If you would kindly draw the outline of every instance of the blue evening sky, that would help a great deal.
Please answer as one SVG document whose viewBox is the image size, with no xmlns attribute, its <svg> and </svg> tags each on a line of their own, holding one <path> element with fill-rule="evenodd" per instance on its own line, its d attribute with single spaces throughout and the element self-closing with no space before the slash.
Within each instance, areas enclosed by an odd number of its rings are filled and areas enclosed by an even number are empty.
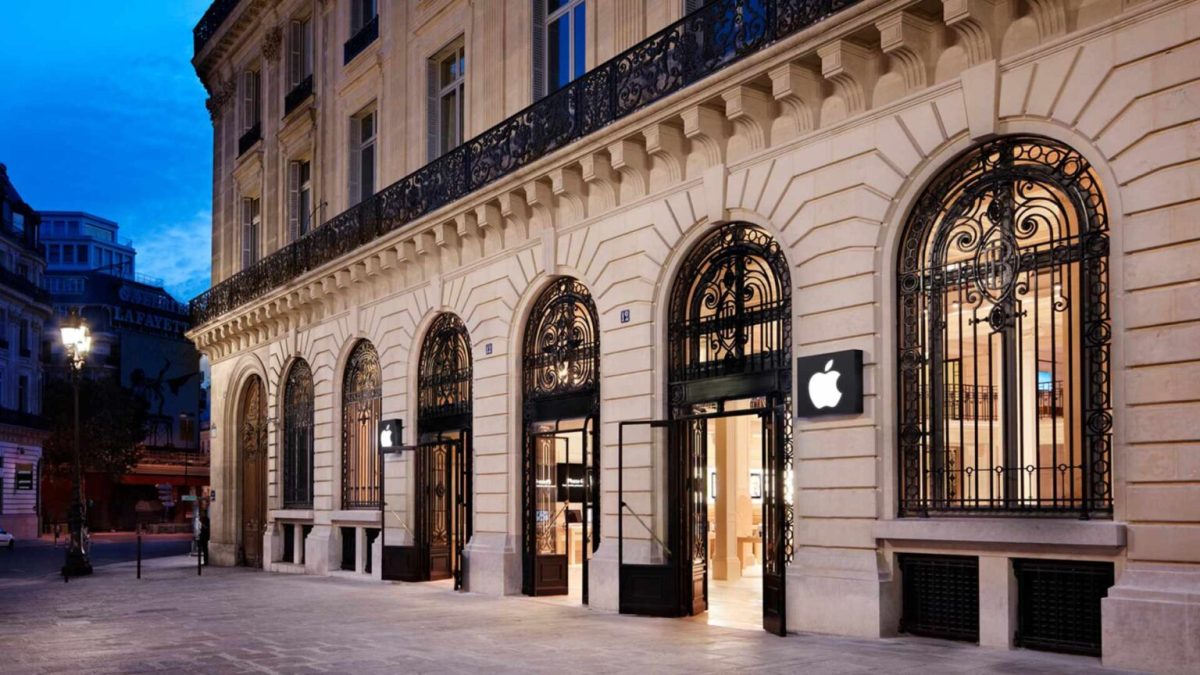
<svg viewBox="0 0 1200 675">
<path fill-rule="evenodd" d="M 206 94 L 191 66 L 192 28 L 209 5 L 209 0 L 12 0 L 0 3 L 0 158 L 21 195 L 36 210 L 83 210 L 119 222 L 121 237 L 134 240 L 138 272 L 164 279 L 167 289 L 183 301 L 191 298 L 209 285 L 211 226 L 211 125 L 204 104 Z"/>
</svg>

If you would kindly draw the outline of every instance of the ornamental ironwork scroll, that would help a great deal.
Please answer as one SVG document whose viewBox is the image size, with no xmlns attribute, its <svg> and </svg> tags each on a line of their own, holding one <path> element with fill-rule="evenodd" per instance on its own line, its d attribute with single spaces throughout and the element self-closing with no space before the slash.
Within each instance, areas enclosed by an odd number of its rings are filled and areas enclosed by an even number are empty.
<svg viewBox="0 0 1200 675">
<path fill-rule="evenodd" d="M 599 322 L 595 306 L 588 290 L 580 281 L 562 276 L 544 291 L 531 310 L 531 321 L 526 331 L 524 343 L 523 390 L 526 403 L 548 398 L 592 393 L 599 390 Z"/>
<path fill-rule="evenodd" d="M 314 419 L 314 387 L 311 369 L 304 359 L 296 359 L 289 367 L 284 385 L 283 399 L 284 403 L 283 420 L 283 500 L 285 508 L 311 508 L 313 495 Z"/>
<path fill-rule="evenodd" d="M 442 313 L 436 317 L 423 341 L 418 369 L 418 424 L 421 432 L 469 427 L 472 401 L 472 357 L 469 337 L 466 328 L 459 317 L 451 313 Z"/>
<path fill-rule="evenodd" d="M 381 369 L 378 354 L 369 341 L 360 340 L 351 354 L 345 371 L 343 389 L 342 439 L 342 508 L 379 508 L 379 476 L 378 429 L 381 416 Z"/>
<path fill-rule="evenodd" d="M 1101 185 L 1086 158 L 1058 141 L 1032 136 L 1009 136 L 981 144 L 951 162 L 928 187 L 911 212 L 901 242 L 898 271 L 900 511 L 905 515 L 941 512 L 1088 515 L 1111 514 L 1110 317 L 1108 299 L 1108 221 Z"/>
<path fill-rule="evenodd" d="M 261 566 L 263 561 L 263 535 L 266 524 L 266 467 L 268 440 L 266 394 L 262 379 L 253 375 L 243 388 L 238 434 L 239 435 L 241 510 L 241 563 L 254 567 Z"/>
<path fill-rule="evenodd" d="M 310 232 L 209 289 L 190 302 L 193 325 L 201 325 L 417 219 L 463 197 L 539 159 L 715 73 L 749 55 L 854 4 L 858 0 L 714 0 L 544 98 L 340 214 Z M 217 1 L 195 29 L 197 52 L 215 31 L 237 2 L 233 0 Z"/>
<path fill-rule="evenodd" d="M 778 435 L 768 446 L 767 469 L 782 473 L 786 490 L 768 489 L 765 499 L 770 526 L 764 559 L 765 572 L 782 575 L 794 552 L 794 518 L 790 490 L 793 462 L 791 415 L 792 352 L 791 283 L 787 261 L 776 239 L 762 229 L 745 222 L 723 224 L 694 247 L 682 264 L 670 298 L 668 337 L 668 377 L 673 416 L 685 416 L 693 412 L 702 397 L 711 400 L 712 388 L 701 388 L 699 395 L 691 392 L 690 385 L 717 378 L 753 380 L 754 392 L 737 394 L 763 397 L 781 410 Z"/>
</svg>

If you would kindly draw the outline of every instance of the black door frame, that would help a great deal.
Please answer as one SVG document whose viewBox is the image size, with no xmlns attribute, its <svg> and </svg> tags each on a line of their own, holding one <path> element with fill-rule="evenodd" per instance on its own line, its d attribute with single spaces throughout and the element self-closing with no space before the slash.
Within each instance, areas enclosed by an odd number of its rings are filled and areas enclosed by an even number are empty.
<svg viewBox="0 0 1200 675">
<path fill-rule="evenodd" d="M 708 610 L 707 501 L 696 497 L 697 490 L 704 496 L 708 471 L 706 451 L 699 486 L 693 473 L 697 448 L 688 444 L 694 442 L 693 433 L 706 434 L 708 420 L 757 415 L 763 426 L 761 453 L 764 470 L 770 469 L 770 482 L 766 483 L 763 502 L 764 547 L 783 544 L 784 532 L 769 533 L 773 523 L 777 528 L 787 521 L 771 511 L 789 506 L 783 497 L 786 486 L 786 458 L 776 450 L 785 439 L 787 405 L 768 399 L 767 405 L 738 410 L 724 410 L 725 401 L 715 401 L 718 411 L 674 416 L 668 419 L 620 422 L 618 426 L 618 558 L 620 578 L 619 611 L 623 613 L 678 617 L 694 615 Z M 624 499 L 624 434 L 626 426 L 644 426 L 668 429 L 668 486 L 667 543 L 663 543 L 654 532 L 650 533 L 666 551 L 669 560 L 663 564 L 625 564 L 624 559 L 624 512 L 630 508 Z M 780 635 L 786 634 L 786 588 L 768 570 L 764 560 L 763 589 L 764 630 Z M 702 562 L 695 561 L 695 532 L 689 531 L 692 523 L 700 523 L 700 539 L 705 550 Z M 703 514 L 691 512 L 687 505 L 702 504 Z M 698 432 L 692 425 L 701 422 Z M 703 599 L 696 598 L 697 588 Z"/>
</svg>

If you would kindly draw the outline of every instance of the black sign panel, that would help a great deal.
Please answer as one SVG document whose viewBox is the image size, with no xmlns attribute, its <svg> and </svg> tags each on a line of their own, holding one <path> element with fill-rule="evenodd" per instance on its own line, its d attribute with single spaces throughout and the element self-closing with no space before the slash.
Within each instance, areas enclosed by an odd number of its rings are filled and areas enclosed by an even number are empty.
<svg viewBox="0 0 1200 675">
<path fill-rule="evenodd" d="M 586 467 L 581 464 L 571 464 L 559 462 L 556 468 L 557 484 L 557 501 L 568 501 L 578 503 L 586 501 Z"/>
<path fill-rule="evenodd" d="M 797 358 L 797 416 L 802 417 L 812 417 L 859 414 L 863 413 L 863 353 L 860 349 L 835 352 Z"/>
<path fill-rule="evenodd" d="M 391 419 L 389 420 L 381 420 L 379 424 L 379 447 L 380 451 L 387 452 L 394 451 L 400 448 L 403 443 L 403 423 L 401 419 Z"/>
<path fill-rule="evenodd" d="M 30 490 L 34 489 L 34 472 L 33 465 L 29 464 L 17 464 L 15 468 L 14 479 L 14 489 L 19 490 Z"/>
</svg>

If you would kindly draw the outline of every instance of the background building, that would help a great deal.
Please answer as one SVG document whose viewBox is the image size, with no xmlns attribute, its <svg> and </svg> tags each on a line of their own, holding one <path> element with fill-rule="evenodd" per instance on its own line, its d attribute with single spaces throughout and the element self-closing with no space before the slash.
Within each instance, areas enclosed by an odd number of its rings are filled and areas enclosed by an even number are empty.
<svg viewBox="0 0 1200 675">
<path fill-rule="evenodd" d="M 1194 666 L 1200 574 L 1200 487 L 1195 470 L 1198 363 L 1195 157 L 1198 5 L 1194 0 L 999 2 L 712 0 L 708 3 L 574 0 L 267 2 L 215 2 L 196 28 L 194 65 L 209 92 L 214 131 L 213 288 L 192 301 L 192 339 L 213 362 L 213 559 L 280 570 L 430 579 L 449 574 L 474 593 L 559 594 L 607 611 L 718 617 L 743 599 L 766 629 L 877 636 L 906 632 L 998 645 L 1101 653 L 1108 665 L 1181 672 Z M 808 384 L 838 361 L 841 382 L 859 384 L 861 396 L 823 416 Z M 416 447 L 380 457 L 377 424 L 385 420 Z"/>
<path fill-rule="evenodd" d="M 10 180 L 5 165 L 0 163 L 0 338 L 0 526 L 21 538 L 36 537 L 39 528 L 42 444 L 46 434 L 40 414 L 43 376 L 40 336 L 51 315 L 50 299 L 43 287 L 44 257 L 39 241 L 39 215 L 23 201 Z"/>
<path fill-rule="evenodd" d="M 92 526 L 99 529 L 132 529 L 138 521 L 185 520 L 187 510 L 179 507 L 180 497 L 208 483 L 208 457 L 201 451 L 199 423 L 202 401 L 199 355 L 184 335 L 190 324 L 186 308 L 162 288 L 162 281 L 136 273 L 136 252 L 130 241 L 119 239 L 118 223 L 86 213 L 69 211 L 42 211 L 47 254 L 46 285 L 52 295 L 57 318 L 77 308 L 88 324 L 94 341 L 88 367 L 89 376 L 113 376 L 148 402 L 150 423 L 138 466 L 115 482 L 100 473 L 86 476 L 86 494 L 95 503 L 88 515 Z M 48 326 L 46 336 L 51 372 L 62 373 L 65 362 L 56 324 Z M 63 514 L 68 503 L 64 484 L 47 484 L 47 514 Z"/>
</svg>

